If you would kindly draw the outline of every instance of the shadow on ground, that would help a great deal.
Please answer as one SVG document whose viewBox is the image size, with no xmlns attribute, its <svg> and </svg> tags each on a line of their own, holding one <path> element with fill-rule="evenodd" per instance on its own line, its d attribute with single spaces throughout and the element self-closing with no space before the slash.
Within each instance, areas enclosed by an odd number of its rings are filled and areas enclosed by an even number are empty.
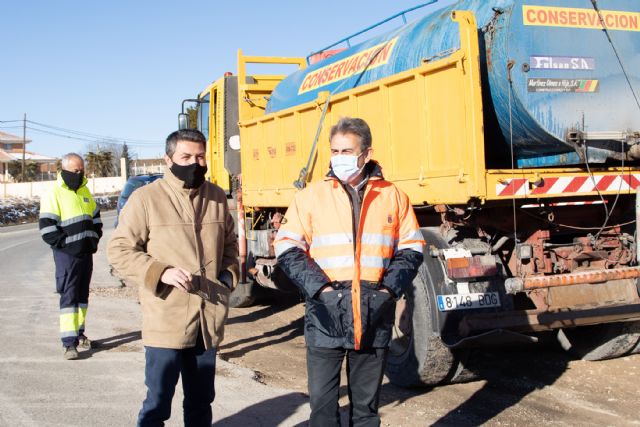
<svg viewBox="0 0 640 427">
<path fill-rule="evenodd" d="M 295 305 L 303 301 L 299 294 L 285 293 L 276 291 L 262 290 L 262 293 L 257 305 L 264 305 L 261 309 L 239 316 L 234 317 L 227 320 L 226 324 L 249 323 L 260 320 L 289 309 Z M 240 309 L 230 308 L 231 312 Z"/>
<path fill-rule="evenodd" d="M 219 348 L 219 356 L 224 360 L 229 360 L 241 357 L 250 352 L 258 350 L 265 347 L 289 341 L 303 335 L 304 327 L 304 319 L 300 317 L 283 326 L 263 333 L 258 335 L 254 335 L 231 342 L 225 343 Z M 279 301 L 272 301 L 267 305 L 260 309 L 243 315 L 231 318 L 226 322 L 229 324 L 238 324 L 242 323 L 250 324 L 256 321 L 262 320 L 275 315 L 280 312 L 286 310 L 299 303 L 299 298 L 296 296 L 283 296 Z"/>
<path fill-rule="evenodd" d="M 92 341 L 92 352 L 94 353 L 102 351 L 114 349 L 127 344 L 137 341 L 141 340 L 141 331 L 138 330 L 114 336 Z"/>
<path fill-rule="evenodd" d="M 272 426 L 284 425 L 283 423 L 300 408 L 308 403 L 308 397 L 302 393 L 290 393 L 285 395 L 262 401 L 243 409 L 237 413 L 222 419 L 213 423 L 213 427 L 232 427 L 241 426 L 245 427 Z M 299 427 L 308 425 L 306 421 L 295 425 Z"/>
<path fill-rule="evenodd" d="M 478 352 L 476 362 L 470 367 L 477 375 L 479 380 L 485 380 L 485 384 L 465 401 L 449 411 L 430 425 L 437 426 L 477 426 L 488 422 L 504 411 L 517 404 L 530 393 L 553 384 L 567 369 L 570 357 L 557 348 L 530 347 L 532 348 L 508 348 L 497 350 Z M 429 388 L 406 389 L 385 383 L 381 395 L 380 407 L 388 405 L 400 405 L 415 396 L 429 392 Z"/>
</svg>

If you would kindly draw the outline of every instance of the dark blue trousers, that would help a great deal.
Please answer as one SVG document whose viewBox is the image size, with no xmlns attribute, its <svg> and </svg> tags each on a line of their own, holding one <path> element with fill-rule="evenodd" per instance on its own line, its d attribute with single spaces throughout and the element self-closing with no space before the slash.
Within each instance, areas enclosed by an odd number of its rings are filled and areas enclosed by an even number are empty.
<svg viewBox="0 0 640 427">
<path fill-rule="evenodd" d="M 309 427 L 340 427 L 339 402 L 340 373 L 343 361 L 346 357 L 347 363 L 346 367 L 348 384 L 348 393 L 350 402 L 349 421 L 349 426 L 368 427 L 380 427 L 380 418 L 378 414 L 379 397 L 386 359 L 387 349 L 383 348 L 360 350 L 333 348 L 307 347 L 307 360 L 308 382 L 311 412 Z"/>
<path fill-rule="evenodd" d="M 89 295 L 89 289 L 93 267 L 93 259 L 92 254 L 71 255 L 55 249 L 53 253 L 55 266 L 56 290 L 60 295 L 59 305 L 60 309 L 60 333 L 63 346 L 77 346 L 79 335 L 84 334 Z"/>
<path fill-rule="evenodd" d="M 171 412 L 171 404 L 179 376 L 181 376 L 184 396 L 183 404 L 184 416 L 184 425 L 191 427 L 211 427 L 212 421 L 212 410 L 211 405 L 216 395 L 214 389 L 216 348 L 205 350 L 201 336 L 199 336 L 195 347 L 182 350 L 151 347 L 145 347 L 145 383 L 147 387 L 147 395 L 139 414 L 138 423 L 139 427 L 156 426 L 164 426 L 164 422 L 170 418 Z"/>
</svg>

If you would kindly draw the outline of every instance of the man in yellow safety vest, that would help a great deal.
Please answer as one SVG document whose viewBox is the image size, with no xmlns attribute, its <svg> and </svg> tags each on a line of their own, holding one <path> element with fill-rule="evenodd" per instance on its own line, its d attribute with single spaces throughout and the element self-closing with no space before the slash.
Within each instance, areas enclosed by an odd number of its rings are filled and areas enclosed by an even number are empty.
<svg viewBox="0 0 640 427">
<path fill-rule="evenodd" d="M 71 360 L 78 358 L 78 348 L 91 349 L 91 341 L 84 335 L 90 283 L 93 267 L 93 255 L 97 250 L 98 242 L 102 235 L 102 225 L 99 208 L 86 186 L 87 180 L 84 176 L 84 162 L 80 154 L 70 153 L 62 157 L 62 168 L 52 189 L 41 198 L 39 226 L 43 240 L 52 247 L 55 266 L 56 289 L 60 296 L 60 331 L 64 352 L 64 359 Z"/>
</svg>

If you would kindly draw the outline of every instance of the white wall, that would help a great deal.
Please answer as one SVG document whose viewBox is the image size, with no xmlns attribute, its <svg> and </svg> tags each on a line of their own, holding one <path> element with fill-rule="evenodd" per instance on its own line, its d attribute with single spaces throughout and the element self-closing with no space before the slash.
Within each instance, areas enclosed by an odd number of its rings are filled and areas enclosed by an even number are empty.
<svg viewBox="0 0 640 427">
<path fill-rule="evenodd" d="M 49 188 L 55 184 L 55 181 L 39 181 L 35 182 L 15 183 L 0 183 L 0 197 L 4 198 L 13 197 L 32 198 L 37 197 L 41 197 Z M 125 184 L 125 178 L 121 177 L 102 177 L 100 178 L 88 178 L 87 186 L 93 195 L 96 195 L 120 192 Z"/>
<path fill-rule="evenodd" d="M 18 197 L 25 198 L 32 198 L 36 197 L 40 198 L 50 187 L 54 185 L 56 181 L 42 181 L 19 183 L 0 183 L 0 198 Z M 87 177 L 88 181 L 87 186 L 93 195 L 100 195 L 112 193 L 119 193 L 123 188 L 126 181 L 125 159 L 121 157 L 120 161 L 122 174 L 118 177 L 109 177 L 91 178 Z"/>
</svg>

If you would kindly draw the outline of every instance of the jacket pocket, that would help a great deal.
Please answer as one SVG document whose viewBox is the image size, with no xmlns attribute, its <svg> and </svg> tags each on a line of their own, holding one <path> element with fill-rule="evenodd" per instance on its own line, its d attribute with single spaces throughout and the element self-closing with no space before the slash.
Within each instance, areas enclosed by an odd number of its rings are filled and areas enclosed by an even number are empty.
<svg viewBox="0 0 640 427">
<path fill-rule="evenodd" d="M 334 290 L 320 293 L 317 298 L 311 298 L 307 300 L 306 319 L 306 329 L 315 329 L 322 334 L 331 337 L 341 337 L 345 334 L 343 326 L 346 314 L 344 309 L 345 297 L 345 291 L 341 290 Z"/>
<path fill-rule="evenodd" d="M 387 320 L 389 314 L 393 314 L 394 301 L 390 293 L 372 290 L 367 293 L 368 305 L 368 324 L 373 327 L 377 326 L 382 321 Z"/>
<path fill-rule="evenodd" d="M 389 293 L 376 290 L 363 288 L 367 290 L 363 292 L 363 301 L 366 308 L 366 315 L 364 316 L 366 323 L 363 327 L 363 344 L 377 346 L 386 346 L 386 343 L 390 337 L 392 327 L 394 322 L 395 310 L 395 301 Z"/>
<path fill-rule="evenodd" d="M 67 234 L 63 232 L 61 228 L 58 229 L 62 232 L 54 244 L 53 243 L 52 247 L 59 249 L 66 247 L 66 242 Z"/>
</svg>

